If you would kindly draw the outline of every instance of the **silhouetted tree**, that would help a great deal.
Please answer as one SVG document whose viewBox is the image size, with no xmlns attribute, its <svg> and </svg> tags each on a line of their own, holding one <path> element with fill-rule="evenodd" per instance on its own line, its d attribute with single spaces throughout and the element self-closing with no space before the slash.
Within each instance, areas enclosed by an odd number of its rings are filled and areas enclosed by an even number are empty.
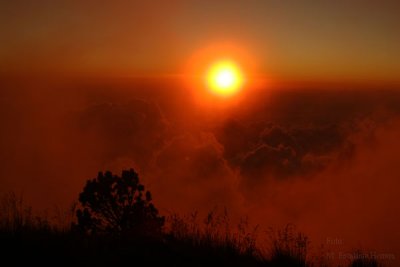
<svg viewBox="0 0 400 267">
<path fill-rule="evenodd" d="M 118 233 L 144 235 L 156 235 L 160 234 L 164 223 L 164 217 L 158 216 L 158 211 L 151 202 L 152 198 L 150 192 L 145 190 L 144 186 L 140 184 L 138 174 L 132 169 L 122 171 L 121 177 L 114 175 L 110 172 L 99 172 L 98 177 L 92 180 L 88 180 L 82 192 L 79 196 L 79 201 L 82 207 L 77 210 L 78 228 L 87 234 L 99 232 L 118 234 Z"/>
</svg>

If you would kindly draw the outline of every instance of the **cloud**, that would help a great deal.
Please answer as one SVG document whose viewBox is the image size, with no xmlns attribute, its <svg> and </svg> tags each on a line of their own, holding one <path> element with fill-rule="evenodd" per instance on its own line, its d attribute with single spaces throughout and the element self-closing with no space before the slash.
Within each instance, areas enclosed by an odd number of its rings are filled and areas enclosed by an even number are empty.
<svg viewBox="0 0 400 267">
<path fill-rule="evenodd" d="M 357 137 L 351 137 L 354 141 L 354 149 L 352 158 L 343 162 L 343 158 L 337 158 L 333 160 L 322 170 L 311 177 L 298 177 L 294 179 L 274 180 L 259 186 L 259 191 L 263 192 L 263 197 L 248 203 L 250 212 L 255 221 L 268 225 L 280 225 L 291 222 L 296 224 L 311 237 L 314 247 L 323 244 L 326 250 L 331 250 L 337 253 L 348 251 L 358 248 L 397 255 L 400 250 L 398 240 L 400 236 L 397 230 L 400 220 L 400 209 L 397 199 L 397 189 L 400 184 L 398 169 L 400 162 L 398 155 L 400 145 L 397 141 L 400 131 L 400 121 L 398 118 L 372 128 L 364 128 L 365 132 L 356 132 Z M 337 238 L 343 242 L 338 247 L 326 242 L 327 238 Z"/>
<path fill-rule="evenodd" d="M 201 132 L 199 133 L 189 133 L 173 138 L 159 153 L 156 158 L 154 167 L 156 171 L 153 185 L 159 196 L 167 202 L 170 209 L 174 208 L 181 211 L 185 211 L 189 212 L 194 210 L 203 211 L 210 210 L 216 205 L 229 206 L 240 201 L 237 192 L 237 177 L 234 171 L 232 170 L 223 156 L 223 147 L 217 141 L 212 133 Z"/>
<path fill-rule="evenodd" d="M 275 176 L 276 179 L 285 178 L 290 175 L 298 168 L 297 166 L 299 163 L 296 157 L 296 153 L 291 147 L 280 145 L 276 148 L 263 144 L 245 156 L 240 166 L 241 173 L 243 178 L 249 183 L 257 184 L 257 179 L 261 179 L 270 176 Z"/>
</svg>

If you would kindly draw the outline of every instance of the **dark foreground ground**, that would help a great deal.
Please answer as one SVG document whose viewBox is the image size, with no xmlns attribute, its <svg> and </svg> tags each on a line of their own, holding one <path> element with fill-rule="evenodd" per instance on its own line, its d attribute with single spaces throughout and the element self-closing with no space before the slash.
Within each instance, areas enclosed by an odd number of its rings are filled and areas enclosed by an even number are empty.
<svg viewBox="0 0 400 267">
<path fill-rule="evenodd" d="M 247 266 L 283 267 L 300 266 L 307 267 L 316 266 L 338 266 L 337 264 L 330 262 L 322 255 L 311 257 L 308 252 L 308 238 L 299 233 L 295 233 L 292 228 L 287 227 L 273 238 L 267 251 L 260 250 L 256 245 L 254 237 L 248 234 L 237 234 L 218 236 L 211 230 L 189 232 L 188 228 L 174 229 L 170 232 L 157 237 L 150 237 L 105 235 L 85 236 L 73 231 L 54 231 L 48 228 L 38 229 L 25 229 L 13 232 L 2 230 L 0 234 L 1 259 L 8 264 L 2 266 L 189 266 Z M 362 267 L 370 267 L 383 266 L 373 259 L 363 259 L 345 263 L 339 266 Z"/>
</svg>

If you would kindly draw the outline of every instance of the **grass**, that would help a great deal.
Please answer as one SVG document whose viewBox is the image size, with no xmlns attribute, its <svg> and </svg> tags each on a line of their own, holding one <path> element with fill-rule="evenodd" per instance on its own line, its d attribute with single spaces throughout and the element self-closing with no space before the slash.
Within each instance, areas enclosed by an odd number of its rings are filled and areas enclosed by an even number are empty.
<svg viewBox="0 0 400 267">
<path fill-rule="evenodd" d="M 120 236 L 105 235 L 84 236 L 70 228 L 74 218 L 75 205 L 66 211 L 56 209 L 53 217 L 41 216 L 34 216 L 31 208 L 23 204 L 23 198 L 11 193 L 3 196 L 0 203 L 0 241 L 2 261 L 7 262 L 7 266 L 163 266 L 226 266 L 305 267 L 329 266 L 317 264 L 310 259 L 309 252 L 309 240 L 304 234 L 296 230 L 295 225 L 288 225 L 281 229 L 268 229 L 268 245 L 267 249 L 261 249 L 258 243 L 260 231 L 258 226 L 250 227 L 246 219 L 242 219 L 236 226 L 230 222 L 227 210 L 220 211 L 214 210 L 202 218 L 195 212 L 184 216 L 173 214 L 167 218 L 162 236 L 155 238 L 124 235 Z M 346 266 L 353 267 L 376 267 L 380 265 L 374 260 L 358 259 L 351 262 Z"/>
<path fill-rule="evenodd" d="M 283 266 L 304 267 L 311 266 L 311 264 L 307 258 L 307 251 L 310 243 L 306 235 L 300 232 L 297 232 L 295 226 L 291 224 L 289 224 L 282 229 L 275 230 L 270 228 L 269 232 L 269 239 L 271 244 L 269 253 L 270 255 L 270 261 L 273 266 Z"/>
</svg>

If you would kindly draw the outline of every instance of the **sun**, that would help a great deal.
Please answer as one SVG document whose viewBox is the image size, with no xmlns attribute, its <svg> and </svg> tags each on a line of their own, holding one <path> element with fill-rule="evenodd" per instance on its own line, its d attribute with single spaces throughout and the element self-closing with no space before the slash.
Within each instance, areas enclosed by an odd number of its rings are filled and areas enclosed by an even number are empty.
<svg viewBox="0 0 400 267">
<path fill-rule="evenodd" d="M 244 78 L 242 73 L 238 65 L 234 62 L 230 60 L 221 60 L 212 64 L 208 70 L 206 76 L 206 84 L 210 91 L 215 94 L 226 97 L 231 96 L 239 92 L 242 87 L 244 82 Z"/>
</svg>

